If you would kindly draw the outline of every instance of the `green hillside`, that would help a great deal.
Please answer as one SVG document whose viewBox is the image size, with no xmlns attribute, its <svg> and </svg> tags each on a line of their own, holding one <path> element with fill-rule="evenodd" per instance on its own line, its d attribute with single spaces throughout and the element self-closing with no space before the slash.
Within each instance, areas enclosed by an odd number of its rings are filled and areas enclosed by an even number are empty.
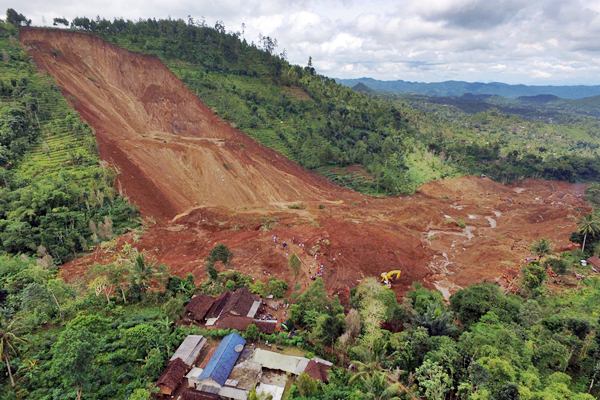
<svg viewBox="0 0 600 400">
<path fill-rule="evenodd" d="M 67 261 L 77 253 L 88 249 L 100 241 L 111 237 L 134 225 L 136 211 L 113 190 L 114 172 L 100 165 L 94 136 L 90 129 L 68 105 L 60 92 L 49 78 L 38 73 L 16 39 L 16 28 L 4 23 L 0 25 L 0 45 L 4 62 L 0 63 L 0 159 L 0 252 L 50 255 L 58 264 Z"/>
<path fill-rule="evenodd" d="M 248 42 L 238 33 L 230 33 L 221 25 L 210 27 L 190 21 L 174 20 L 142 20 L 135 22 L 118 19 L 112 20 L 78 18 L 71 22 L 71 27 L 92 32 L 131 50 L 157 55 L 193 90 L 221 116 L 266 145 L 275 149 L 308 168 L 315 169 L 341 184 L 370 194 L 392 194 L 411 193 L 421 184 L 429 180 L 464 174 L 485 174 L 500 181 L 510 181 L 527 177 L 536 177 L 577 181 L 592 181 L 600 178 L 595 125 L 586 125 L 575 123 L 551 124 L 540 121 L 533 122 L 494 110 L 490 113 L 465 117 L 451 109 L 449 118 L 438 108 L 432 116 L 427 108 L 423 114 L 414 104 L 356 92 L 316 73 L 312 66 L 303 67 L 289 64 L 282 55 L 277 54 L 274 39 L 265 38 L 257 45 Z M 356 166 L 361 166 L 364 172 L 356 175 Z"/>
</svg>

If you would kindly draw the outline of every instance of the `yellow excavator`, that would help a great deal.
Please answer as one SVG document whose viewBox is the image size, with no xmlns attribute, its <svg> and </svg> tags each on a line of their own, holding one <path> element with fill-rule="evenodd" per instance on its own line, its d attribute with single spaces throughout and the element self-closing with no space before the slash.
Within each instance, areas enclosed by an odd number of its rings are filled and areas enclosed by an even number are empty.
<svg viewBox="0 0 600 400">
<path fill-rule="evenodd" d="M 399 270 L 390 270 L 392 271 L 383 272 L 380 274 L 381 280 L 381 282 L 387 286 L 389 289 L 391 286 L 391 282 L 400 279 L 401 275 L 401 271 Z"/>
</svg>

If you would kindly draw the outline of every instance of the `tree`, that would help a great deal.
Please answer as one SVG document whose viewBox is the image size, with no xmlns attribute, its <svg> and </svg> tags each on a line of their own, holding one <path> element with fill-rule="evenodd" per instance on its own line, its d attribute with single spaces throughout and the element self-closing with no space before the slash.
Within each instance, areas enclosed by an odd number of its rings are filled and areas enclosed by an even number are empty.
<svg viewBox="0 0 600 400">
<path fill-rule="evenodd" d="M 597 236 L 600 232 L 600 222 L 598 218 L 595 214 L 590 214 L 583 217 L 580 221 L 578 225 L 578 233 L 584 235 L 581 250 L 585 252 L 585 248 L 588 235 L 593 236 Z"/>
<path fill-rule="evenodd" d="M 451 388 L 452 381 L 442 366 L 430 360 L 426 360 L 415 372 L 415 376 L 422 393 L 427 400 L 445 400 L 446 394 Z"/>
<path fill-rule="evenodd" d="M 505 297 L 496 284 L 490 283 L 483 283 L 470 286 L 460 290 L 450 297 L 450 304 L 451 308 L 456 314 L 464 326 L 467 327 L 476 322 L 485 314 L 490 310 L 501 309 L 507 309 L 506 311 L 512 312 L 509 307 L 504 307 L 508 305 Z"/>
<path fill-rule="evenodd" d="M 207 264 L 206 268 L 207 274 L 210 280 L 215 281 L 218 279 L 218 272 L 215 267 L 213 263 L 209 261 Z"/>
<path fill-rule="evenodd" d="M 294 275 L 296 278 L 299 274 L 301 266 L 301 261 L 298 256 L 294 253 L 290 256 L 290 257 L 288 261 L 289 266 L 292 271 Z"/>
<path fill-rule="evenodd" d="M 130 285 L 130 290 L 134 296 L 141 299 L 152 285 L 157 283 L 162 286 L 165 275 L 166 269 L 163 265 L 159 265 L 155 262 L 146 260 L 143 253 L 139 253 L 134 251 L 129 261 L 129 269 L 128 273 Z"/>
<path fill-rule="evenodd" d="M 312 378 L 306 373 L 301 373 L 296 381 L 296 385 L 301 396 L 309 397 L 315 395 L 318 390 L 318 385 L 317 381 Z"/>
<path fill-rule="evenodd" d="M 16 386 L 10 363 L 12 357 L 18 354 L 17 344 L 21 343 L 25 343 L 25 340 L 20 337 L 16 328 L 15 327 L 15 319 L 7 323 L 0 321 L 0 355 L 6 365 L 12 387 Z"/>
<path fill-rule="evenodd" d="M 129 396 L 128 400 L 149 400 L 152 398 L 152 394 L 147 389 L 141 388 L 139 388 L 134 390 L 132 394 Z"/>
<path fill-rule="evenodd" d="M 546 268 L 537 262 L 531 262 L 523 268 L 523 286 L 526 290 L 532 292 L 530 293 L 536 294 L 537 292 L 542 286 L 547 277 Z"/>
<path fill-rule="evenodd" d="M 68 27 L 69 26 L 69 22 L 67 19 L 63 18 L 54 18 L 53 21 L 53 26 L 63 25 Z"/>
<path fill-rule="evenodd" d="M 411 392 L 399 382 L 390 382 L 389 376 L 381 372 L 376 372 L 363 378 L 361 382 L 362 389 L 364 393 L 364 399 L 373 400 L 400 400 L 403 393 L 407 393 L 410 397 Z"/>
<path fill-rule="evenodd" d="M 332 314 L 321 314 L 316 319 L 313 331 L 313 337 L 326 345 L 331 346 L 344 331 L 344 314 L 330 315 Z"/>
<path fill-rule="evenodd" d="M 543 238 L 539 240 L 532 243 L 530 250 L 539 258 L 537 259 L 539 259 L 552 253 L 552 246 L 550 241 L 547 239 Z"/>
<path fill-rule="evenodd" d="M 228 247 L 223 244 L 217 244 L 211 251 L 208 258 L 208 262 L 214 263 L 220 260 L 224 265 L 228 265 L 232 258 L 233 254 Z"/>
<path fill-rule="evenodd" d="M 100 332 L 106 331 L 109 321 L 97 315 L 91 314 L 81 314 L 70 321 L 59 335 L 51 350 L 52 358 L 50 365 L 51 372 L 58 377 L 65 388 L 75 386 L 77 400 L 80 400 L 85 389 L 94 384 L 93 376 L 96 368 L 94 363 Z"/>
<path fill-rule="evenodd" d="M 244 333 L 245 338 L 249 340 L 257 340 L 260 336 L 260 331 L 256 324 L 252 323 L 246 329 Z"/>
<path fill-rule="evenodd" d="M 15 26 L 20 26 L 24 24 L 27 26 L 31 26 L 31 19 L 27 19 L 24 15 L 19 13 L 15 10 L 11 8 L 8 8 L 6 14 L 6 21 L 11 24 Z"/>
</svg>

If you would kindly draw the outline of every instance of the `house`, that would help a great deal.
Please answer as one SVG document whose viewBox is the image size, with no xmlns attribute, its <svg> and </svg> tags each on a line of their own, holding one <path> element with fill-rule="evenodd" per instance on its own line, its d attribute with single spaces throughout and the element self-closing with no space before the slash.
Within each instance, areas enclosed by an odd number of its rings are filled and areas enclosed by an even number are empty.
<svg viewBox="0 0 600 400">
<path fill-rule="evenodd" d="M 196 387 L 198 390 L 210 393 L 217 394 L 225 384 L 246 343 L 245 339 L 236 333 L 231 333 L 223 338 L 205 367 L 197 378 L 198 383 Z"/>
<path fill-rule="evenodd" d="M 315 358 L 309 361 L 304 371 L 304 373 L 308 374 L 311 378 L 324 382 L 328 382 L 328 374 L 331 367 L 333 364 L 327 361 Z"/>
<path fill-rule="evenodd" d="M 285 389 L 286 388 L 275 385 L 263 383 L 262 382 L 256 387 L 256 392 L 258 395 L 266 397 L 270 395 L 272 400 L 281 400 Z"/>
<path fill-rule="evenodd" d="M 282 371 L 296 375 L 300 375 L 306 368 L 310 360 L 304 357 L 291 356 L 257 348 L 253 355 L 252 361 L 262 365 L 263 368 Z"/>
<path fill-rule="evenodd" d="M 180 345 L 173 355 L 170 359 L 171 362 L 178 358 L 182 360 L 186 365 L 191 367 L 193 365 L 207 341 L 203 336 L 199 335 L 188 335 Z"/>
<path fill-rule="evenodd" d="M 184 361 L 179 358 L 176 358 L 168 364 L 167 368 L 159 378 L 157 384 L 161 394 L 167 395 L 171 395 L 178 387 L 188 371 L 189 367 Z"/>
<path fill-rule="evenodd" d="M 598 270 L 600 270 L 600 257 L 596 256 L 592 256 L 594 257 L 591 257 L 586 260 L 588 265 L 590 265 Z"/>
<path fill-rule="evenodd" d="M 192 298 L 185 308 L 185 314 L 189 319 L 194 321 L 198 323 L 203 323 L 207 314 L 215 301 L 215 298 L 205 295 L 200 294 L 193 297 Z"/>
<path fill-rule="evenodd" d="M 249 325 L 255 324 L 262 333 L 270 334 L 276 332 L 277 320 L 269 320 L 257 319 L 256 317 L 262 302 L 260 297 L 252 294 L 245 286 L 232 292 L 227 292 L 223 293 L 216 298 L 204 295 L 200 295 L 194 296 L 186 306 L 185 310 L 185 314 L 188 319 L 197 323 L 224 329 L 234 329 L 239 331 L 243 331 L 247 329 Z"/>
<path fill-rule="evenodd" d="M 239 331 L 243 331 L 247 329 L 249 325 L 254 324 L 256 325 L 260 332 L 268 334 L 274 333 L 276 329 L 277 321 L 275 320 L 259 320 L 255 319 L 245 316 L 225 315 L 216 321 L 215 326 L 222 329 L 235 329 Z"/>
<path fill-rule="evenodd" d="M 181 394 L 180 400 L 218 400 L 220 399 L 219 395 L 196 391 L 188 388 L 184 390 Z"/>
<path fill-rule="evenodd" d="M 238 363 L 233 369 L 225 385 L 234 384 L 236 388 L 237 388 L 249 391 L 255 387 L 257 382 L 259 382 L 262 375 L 262 367 L 261 365 L 250 360 L 245 360 L 245 361 Z"/>
<path fill-rule="evenodd" d="M 233 292 L 226 303 L 222 311 L 222 315 L 246 316 L 244 317 L 254 318 L 262 302 L 260 298 L 256 295 L 253 295 L 246 287 L 242 287 Z"/>
<path fill-rule="evenodd" d="M 231 295 L 231 292 L 227 291 L 218 296 L 213 302 L 210 308 L 205 317 L 206 321 L 206 325 L 209 326 L 213 325 L 219 317 L 226 303 Z"/>
<path fill-rule="evenodd" d="M 213 303 L 206 315 L 206 325 L 209 326 L 215 325 L 218 320 L 226 316 L 230 316 L 254 318 L 262 302 L 259 296 L 251 294 L 249 290 L 245 287 L 241 287 L 233 292 L 226 292 L 220 295 Z"/>
</svg>

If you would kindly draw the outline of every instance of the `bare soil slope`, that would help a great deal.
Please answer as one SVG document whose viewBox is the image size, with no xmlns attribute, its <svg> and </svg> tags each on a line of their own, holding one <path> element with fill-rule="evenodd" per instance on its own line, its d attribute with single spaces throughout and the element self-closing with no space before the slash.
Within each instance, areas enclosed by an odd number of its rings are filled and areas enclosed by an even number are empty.
<svg viewBox="0 0 600 400">
<path fill-rule="evenodd" d="M 232 248 L 235 256 L 232 267 L 259 278 L 273 275 L 304 286 L 321 272 L 329 290 L 347 297 L 349 287 L 366 276 L 376 276 L 389 269 L 402 269 L 403 277 L 394 286 L 398 293 L 405 291 L 415 280 L 436 287 L 446 295 L 460 287 L 483 280 L 498 280 L 506 271 L 518 267 L 533 240 L 546 236 L 559 247 L 564 247 L 579 215 L 589 209 L 583 199 L 584 186 L 557 182 L 527 181 L 518 186 L 504 186 L 486 179 L 469 177 L 429 183 L 412 197 L 378 199 L 360 195 L 340 188 L 303 169 L 271 150 L 260 145 L 216 116 L 156 58 L 132 53 L 109 44 L 91 35 L 49 29 L 26 29 L 21 32 L 21 40 L 40 68 L 53 76 L 71 103 L 95 130 L 101 157 L 119 169 L 118 184 L 145 215 L 156 220 L 139 239 L 130 234 L 120 238 L 117 247 L 128 242 L 152 254 L 178 274 L 192 273 L 199 279 L 205 278 L 204 259 L 215 243 L 224 243 Z M 112 259 L 114 249 L 100 250 L 62 267 L 66 277 L 81 276 L 89 264 Z M 296 278 L 287 266 L 287 258 L 295 252 L 303 262 L 301 273 Z"/>
<path fill-rule="evenodd" d="M 273 151 L 261 146 L 217 117 L 192 93 L 155 57 L 134 54 L 86 34 L 44 29 L 28 29 L 21 32 L 21 40 L 27 47 L 38 65 L 51 74 L 75 107 L 96 132 L 101 157 L 117 166 L 120 172 L 119 181 L 125 192 L 145 213 L 172 217 L 195 206 L 223 207 L 238 210 L 257 207 L 266 209 L 272 204 L 291 201 L 324 199 L 328 186 L 325 181 L 305 171 Z"/>
</svg>

